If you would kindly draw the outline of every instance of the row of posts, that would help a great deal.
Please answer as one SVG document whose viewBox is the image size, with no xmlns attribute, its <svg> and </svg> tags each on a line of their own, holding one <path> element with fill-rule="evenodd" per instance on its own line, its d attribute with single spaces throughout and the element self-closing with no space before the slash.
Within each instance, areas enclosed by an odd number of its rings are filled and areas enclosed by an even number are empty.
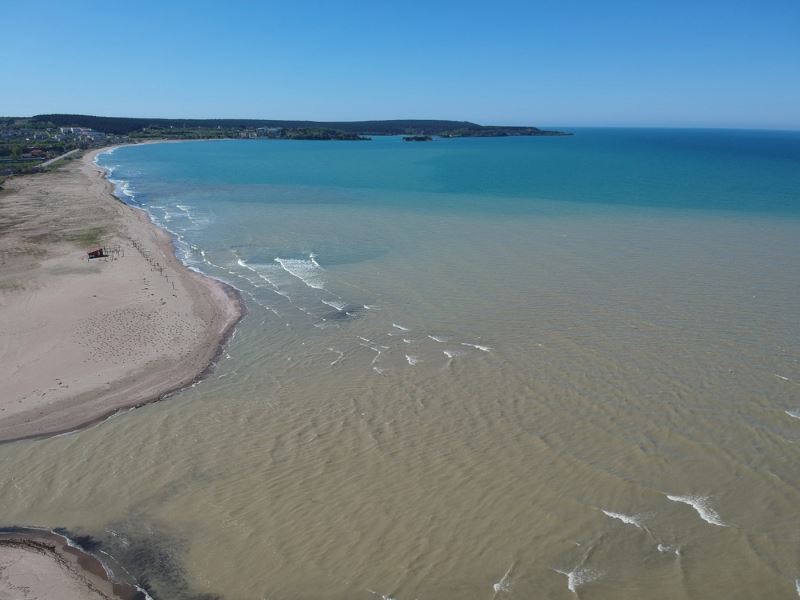
<svg viewBox="0 0 800 600">
<path fill-rule="evenodd" d="M 161 275 L 165 277 L 167 281 L 171 283 L 173 291 L 175 289 L 175 285 L 174 281 L 170 281 L 169 276 L 165 271 L 164 267 L 150 255 L 150 251 L 146 249 L 142 243 L 135 239 L 130 239 L 132 246 L 147 260 L 151 267 L 151 271 L 158 271 Z"/>
</svg>

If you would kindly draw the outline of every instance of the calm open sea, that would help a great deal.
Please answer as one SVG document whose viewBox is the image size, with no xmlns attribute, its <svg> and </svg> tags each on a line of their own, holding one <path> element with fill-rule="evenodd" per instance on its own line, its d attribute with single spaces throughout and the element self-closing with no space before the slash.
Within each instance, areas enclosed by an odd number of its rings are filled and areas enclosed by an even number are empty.
<svg viewBox="0 0 800 600">
<path fill-rule="evenodd" d="M 578 129 L 573 137 L 440 140 L 408 144 L 395 137 L 366 142 L 213 141 L 126 147 L 100 157 L 125 198 L 175 234 L 177 251 L 187 264 L 241 289 L 249 310 L 216 370 L 197 387 L 69 436 L 0 446 L 2 522 L 59 527 L 94 539 L 157 598 L 432 600 L 798 598 L 800 580 L 800 132 Z"/>
</svg>

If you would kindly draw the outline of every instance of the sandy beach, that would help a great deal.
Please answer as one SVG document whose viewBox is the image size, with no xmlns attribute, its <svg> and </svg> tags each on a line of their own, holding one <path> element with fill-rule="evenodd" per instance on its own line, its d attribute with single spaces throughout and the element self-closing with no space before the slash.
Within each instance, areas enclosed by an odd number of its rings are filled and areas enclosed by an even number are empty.
<svg viewBox="0 0 800 600">
<path fill-rule="evenodd" d="M 0 400 L 0 442 L 70 431 L 103 419 L 118 410 L 158 400 L 165 394 L 190 384 L 207 370 L 242 314 L 243 306 L 233 289 L 185 268 L 174 256 L 170 236 L 150 222 L 145 213 L 124 204 L 113 196 L 111 185 L 94 162 L 95 150 L 53 172 L 14 178 L 6 183 L 0 195 L 0 376 L 4 391 Z M 132 587 L 110 582 L 100 561 L 68 545 L 66 539 L 48 532 L 25 531 L 0 534 L 0 600 L 21 598 L 104 599 L 145 597 Z M 110 256 L 89 260 L 86 251 L 101 245 Z"/>
<path fill-rule="evenodd" d="M 51 598 L 62 600 L 138 600 L 146 598 L 145 594 L 131 585 L 111 582 L 105 568 L 97 559 L 70 545 L 66 538 L 50 532 L 26 529 L 14 532 L 0 532 L 0 600 L 45 600 Z"/>
<path fill-rule="evenodd" d="M 4 390 L 0 402 L 0 442 L 70 431 L 104 418 L 118 410 L 155 401 L 167 393 L 193 383 L 210 364 L 244 310 L 234 290 L 186 268 L 175 258 L 170 236 L 152 223 L 144 212 L 125 205 L 112 195 L 112 186 L 93 162 L 97 149 L 55 171 L 10 179 L 0 194 L 0 375 Z M 87 250 L 97 245 L 116 250 L 110 257 L 87 260 Z"/>
</svg>

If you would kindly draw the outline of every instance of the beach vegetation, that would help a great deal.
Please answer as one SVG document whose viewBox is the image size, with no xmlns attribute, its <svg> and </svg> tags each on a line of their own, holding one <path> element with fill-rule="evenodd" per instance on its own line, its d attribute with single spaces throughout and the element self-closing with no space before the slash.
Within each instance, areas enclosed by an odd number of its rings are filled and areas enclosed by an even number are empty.
<svg viewBox="0 0 800 600">
<path fill-rule="evenodd" d="M 93 228 L 71 233 L 65 235 L 65 239 L 77 245 L 84 246 L 96 246 L 101 244 L 107 232 L 104 227 L 93 227 Z"/>
<path fill-rule="evenodd" d="M 361 139 L 344 136 L 351 134 L 357 136 L 384 135 L 436 135 L 448 137 L 464 137 L 564 135 L 560 132 L 542 130 L 535 127 L 513 126 L 487 126 L 465 121 L 439 120 L 416 120 L 412 119 L 369 121 L 331 122 L 250 119 L 159 119 L 106 117 L 87 115 L 61 114 L 36 115 L 29 120 L 33 122 L 47 123 L 57 127 L 84 127 L 110 135 L 123 135 L 138 139 L 156 138 L 191 139 L 277 137 L 283 139 Z"/>
</svg>

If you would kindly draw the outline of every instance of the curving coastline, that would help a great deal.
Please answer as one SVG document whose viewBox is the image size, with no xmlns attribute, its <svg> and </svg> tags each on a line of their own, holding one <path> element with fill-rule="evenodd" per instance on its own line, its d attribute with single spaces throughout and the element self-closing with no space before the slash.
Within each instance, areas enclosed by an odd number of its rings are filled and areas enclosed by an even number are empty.
<svg viewBox="0 0 800 600">
<path fill-rule="evenodd" d="M 4 228 L 2 242 L 3 262 L 0 279 L 0 381 L 7 382 L 5 398 L 0 401 L 0 442 L 62 434 L 102 421 L 117 412 L 155 402 L 200 380 L 212 367 L 245 311 L 244 303 L 235 288 L 187 268 L 175 256 L 172 235 L 153 224 L 146 213 L 117 199 L 105 171 L 94 163 L 95 156 L 108 148 L 95 150 L 53 172 L 12 179 L 0 196 L 0 227 Z M 87 261 L 85 251 L 96 239 L 105 246 L 121 250 L 112 258 Z"/>
<path fill-rule="evenodd" d="M 137 585 L 115 581 L 115 577 L 106 564 L 65 536 L 47 529 L 31 528 L 0 528 L 0 597 L 22 597 L 32 599 L 57 597 L 63 600 L 147 600 L 151 598 L 146 591 Z"/>
</svg>

